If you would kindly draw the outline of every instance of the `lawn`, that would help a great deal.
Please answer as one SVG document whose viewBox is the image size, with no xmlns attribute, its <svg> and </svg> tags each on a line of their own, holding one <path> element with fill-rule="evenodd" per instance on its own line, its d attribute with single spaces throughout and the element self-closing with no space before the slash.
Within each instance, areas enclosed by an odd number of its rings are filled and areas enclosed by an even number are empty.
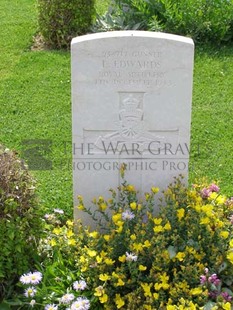
<svg viewBox="0 0 233 310">
<path fill-rule="evenodd" d="M 72 185 L 71 152 L 71 110 L 70 87 L 70 52 L 31 50 L 32 40 L 37 30 L 37 13 L 35 0 L 1 0 L 0 5 L 0 22 L 2 31 L 0 41 L 0 61 L 1 77 L 0 92 L 1 96 L 0 103 L 0 141 L 10 148 L 18 151 L 22 157 L 26 158 L 42 145 L 40 156 L 48 160 L 47 170 L 36 170 L 32 171 L 38 181 L 38 187 L 40 198 L 46 210 L 58 207 L 68 211 L 68 215 L 72 215 Z M 232 187 L 233 179 L 233 142 L 233 48 L 224 46 L 218 47 L 196 46 L 195 61 L 193 96 L 191 158 L 190 163 L 190 184 L 197 178 L 205 176 L 210 180 L 219 180 L 224 193 L 233 195 Z M 99 12 L 104 12 L 107 2 L 97 1 Z M 51 170 L 50 163 L 54 169 Z"/>
</svg>

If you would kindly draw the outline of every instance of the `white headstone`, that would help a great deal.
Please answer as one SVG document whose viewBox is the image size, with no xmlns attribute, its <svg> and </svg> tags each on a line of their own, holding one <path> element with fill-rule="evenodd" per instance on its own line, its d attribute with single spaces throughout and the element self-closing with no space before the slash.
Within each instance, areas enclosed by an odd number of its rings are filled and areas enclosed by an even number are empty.
<svg viewBox="0 0 233 310">
<path fill-rule="evenodd" d="M 72 39 L 72 97 L 73 109 L 72 113 L 73 133 L 73 168 L 74 204 L 77 205 L 77 195 L 82 195 L 87 206 L 91 206 L 91 201 L 94 197 L 109 196 L 108 188 L 116 188 L 120 183 L 120 175 L 119 170 L 122 163 L 127 164 L 126 179 L 142 192 L 149 191 L 152 186 L 157 186 L 163 189 L 172 181 L 174 176 L 182 174 L 187 178 L 188 172 L 190 133 L 193 65 L 194 44 L 191 39 L 179 36 L 161 33 L 138 31 L 119 31 L 105 33 L 91 34 Z M 84 224 L 91 224 L 84 213 L 79 211 L 75 207 L 75 218 L 81 218 Z"/>
</svg>

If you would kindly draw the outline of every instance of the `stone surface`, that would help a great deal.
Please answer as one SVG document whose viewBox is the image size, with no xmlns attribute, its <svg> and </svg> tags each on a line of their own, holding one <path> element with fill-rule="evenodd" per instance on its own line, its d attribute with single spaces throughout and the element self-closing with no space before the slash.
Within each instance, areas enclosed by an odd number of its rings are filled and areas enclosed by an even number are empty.
<svg viewBox="0 0 233 310">
<path fill-rule="evenodd" d="M 119 170 L 121 163 L 127 163 L 126 179 L 142 192 L 149 191 L 151 186 L 157 186 L 163 189 L 172 181 L 173 177 L 182 174 L 187 178 L 188 170 L 190 131 L 193 64 L 194 45 L 191 39 L 168 34 L 139 31 L 120 31 L 114 32 L 94 34 L 78 37 L 72 40 L 72 99 L 73 109 L 72 113 L 73 135 L 73 167 L 74 205 L 78 204 L 76 198 L 79 193 L 83 196 L 86 205 L 91 206 L 91 200 L 101 195 L 109 197 L 108 189 L 117 187 L 120 183 L 120 175 Z M 75 208 L 75 218 L 81 217 L 85 224 L 90 224 L 85 215 Z"/>
</svg>

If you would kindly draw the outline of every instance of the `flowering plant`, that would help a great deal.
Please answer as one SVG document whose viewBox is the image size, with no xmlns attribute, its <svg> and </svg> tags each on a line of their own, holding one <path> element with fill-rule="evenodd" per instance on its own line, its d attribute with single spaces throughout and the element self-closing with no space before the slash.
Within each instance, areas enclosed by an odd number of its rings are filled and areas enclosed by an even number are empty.
<svg viewBox="0 0 233 310">
<path fill-rule="evenodd" d="M 97 228 L 94 232 L 89 230 L 80 223 L 76 223 L 76 233 L 72 231 L 73 224 L 70 220 L 63 226 L 55 223 L 48 225 L 48 238 L 41 243 L 41 252 L 44 256 L 44 261 L 40 268 L 44 276 L 35 287 L 31 286 L 32 282 L 26 283 L 27 275 L 21 276 L 21 283 L 30 286 L 24 294 L 28 305 L 39 309 L 43 306 L 47 310 L 68 309 L 72 310 L 101 309 L 107 309 L 111 310 L 120 309 L 132 310 L 137 309 L 165 309 L 169 310 L 180 309 L 232 309 L 233 271 L 233 200 L 228 199 L 219 193 L 219 188 L 216 184 L 206 185 L 193 185 L 191 189 L 187 189 L 180 178 L 176 179 L 163 194 L 163 199 L 159 214 L 154 215 L 155 197 L 159 189 L 153 186 L 143 199 L 139 199 L 134 186 L 126 182 L 123 174 L 123 181 L 117 192 L 111 188 L 112 198 L 106 201 L 102 196 L 92 201 L 96 207 L 94 212 L 84 206 L 82 197 L 78 196 L 79 202 L 78 208 L 89 214 L 97 224 Z"/>
</svg>

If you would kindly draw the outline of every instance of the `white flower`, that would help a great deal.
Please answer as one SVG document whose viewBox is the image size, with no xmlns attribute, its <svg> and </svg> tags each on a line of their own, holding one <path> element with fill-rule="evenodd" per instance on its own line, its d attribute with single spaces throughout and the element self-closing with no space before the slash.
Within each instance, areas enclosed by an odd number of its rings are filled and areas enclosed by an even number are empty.
<svg viewBox="0 0 233 310">
<path fill-rule="evenodd" d="M 30 283 L 35 285 L 40 283 L 42 279 L 42 273 L 37 271 L 33 273 L 30 273 L 28 274 L 30 278 Z"/>
<path fill-rule="evenodd" d="M 23 284 L 30 284 L 31 283 L 31 279 L 29 275 L 30 274 L 23 274 L 20 278 L 20 282 Z"/>
<path fill-rule="evenodd" d="M 70 309 L 73 310 L 88 310 L 90 307 L 90 303 L 88 299 L 82 297 L 78 297 L 76 301 L 72 304 Z"/>
<path fill-rule="evenodd" d="M 134 213 L 129 210 L 126 210 L 126 211 L 122 213 L 122 219 L 125 220 L 131 220 L 135 217 Z"/>
<path fill-rule="evenodd" d="M 133 254 L 135 253 L 130 253 L 126 252 L 126 261 L 137 261 L 137 255 Z"/>
<path fill-rule="evenodd" d="M 72 294 L 66 294 L 62 296 L 60 300 L 60 303 L 65 304 L 69 304 L 73 299 L 74 301 L 75 296 Z"/>
<path fill-rule="evenodd" d="M 50 304 L 46 305 L 44 310 L 58 310 L 58 307 L 54 304 Z"/>
<path fill-rule="evenodd" d="M 75 281 L 73 284 L 73 286 L 74 290 L 79 291 L 83 290 L 87 287 L 87 283 L 83 280 L 79 280 L 81 281 Z"/>
<path fill-rule="evenodd" d="M 34 287 L 30 287 L 26 289 L 24 295 L 27 297 L 34 297 L 37 291 Z"/>
<path fill-rule="evenodd" d="M 54 213 L 64 214 L 64 211 L 61 209 L 54 209 L 54 211 L 53 209 Z"/>
<path fill-rule="evenodd" d="M 33 298 L 30 302 L 30 306 L 33 307 L 35 307 L 33 306 L 37 303 L 36 302 Z"/>
</svg>

